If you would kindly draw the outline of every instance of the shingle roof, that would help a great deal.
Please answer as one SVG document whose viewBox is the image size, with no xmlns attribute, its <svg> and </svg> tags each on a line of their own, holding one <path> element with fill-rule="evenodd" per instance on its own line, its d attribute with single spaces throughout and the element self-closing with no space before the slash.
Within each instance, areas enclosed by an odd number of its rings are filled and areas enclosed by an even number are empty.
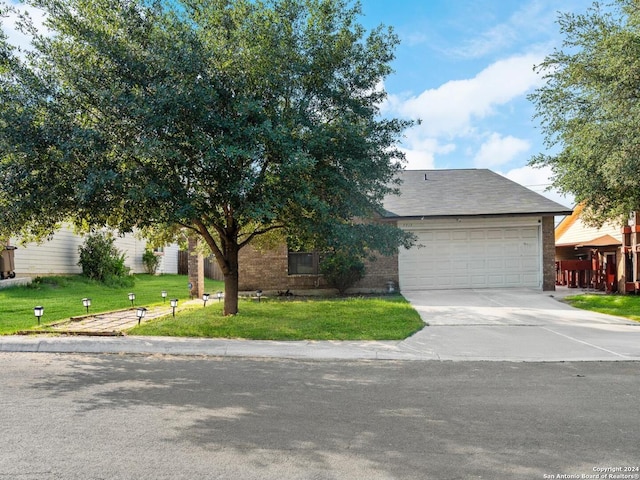
<svg viewBox="0 0 640 480">
<path fill-rule="evenodd" d="M 570 215 L 571 210 L 500 175 L 487 169 L 451 169 L 449 170 L 407 170 L 401 173 L 400 177 L 403 183 L 400 187 L 401 195 L 391 195 L 385 198 L 383 216 L 388 218 L 399 217 L 430 217 L 540 214 L 549 215 Z"/>
</svg>

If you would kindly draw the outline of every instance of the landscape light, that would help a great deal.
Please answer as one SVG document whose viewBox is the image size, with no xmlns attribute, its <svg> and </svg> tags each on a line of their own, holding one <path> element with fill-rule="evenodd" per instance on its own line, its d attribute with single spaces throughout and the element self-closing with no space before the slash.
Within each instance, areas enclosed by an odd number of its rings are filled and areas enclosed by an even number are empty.
<svg viewBox="0 0 640 480">
<path fill-rule="evenodd" d="M 141 319 L 145 317 L 147 309 L 143 307 L 138 307 L 136 313 L 136 315 L 138 319 L 138 325 L 140 325 Z"/>
<path fill-rule="evenodd" d="M 44 307 L 42 306 L 38 306 L 34 307 L 34 315 L 37 317 L 38 321 L 38 325 L 40 325 L 40 320 L 43 315 L 44 311 Z"/>
<path fill-rule="evenodd" d="M 218 291 L 217 294 L 216 293 L 219 302 L 221 301 L 223 294 L 223 292 L 222 291 Z"/>
<path fill-rule="evenodd" d="M 256 293 L 258 300 L 258 302 L 260 302 L 262 294 L 263 293 L 262 290 L 257 290 Z"/>
<path fill-rule="evenodd" d="M 172 308 L 173 317 L 175 317 L 175 310 L 178 304 L 178 300 L 177 298 L 175 299 L 171 299 L 170 301 L 170 305 Z"/>
<path fill-rule="evenodd" d="M 166 302 L 167 294 L 168 293 L 164 290 L 162 291 L 161 292 L 161 297 L 163 298 L 163 302 Z"/>
<path fill-rule="evenodd" d="M 83 298 L 82 301 L 83 306 L 87 308 L 86 309 L 87 313 L 89 313 L 89 308 L 91 305 L 91 299 L 89 298 Z"/>
<path fill-rule="evenodd" d="M 132 308 L 134 305 L 134 301 L 136 297 L 134 293 L 129 293 L 128 295 L 128 299 L 132 302 L 131 303 Z"/>
<path fill-rule="evenodd" d="M 202 298 L 204 302 L 204 305 L 202 306 L 206 307 L 206 304 L 209 299 L 210 295 L 209 293 L 204 293 Z"/>
</svg>

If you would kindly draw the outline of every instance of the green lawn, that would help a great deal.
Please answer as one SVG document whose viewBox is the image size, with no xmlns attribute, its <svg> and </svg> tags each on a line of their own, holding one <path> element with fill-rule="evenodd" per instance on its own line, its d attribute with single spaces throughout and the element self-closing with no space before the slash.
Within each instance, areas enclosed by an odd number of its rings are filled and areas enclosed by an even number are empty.
<svg viewBox="0 0 640 480">
<path fill-rule="evenodd" d="M 223 290 L 222 282 L 206 280 L 206 289 L 213 295 L 206 308 L 196 306 L 178 313 L 175 318 L 169 316 L 137 327 L 128 333 L 134 335 L 149 335 L 288 340 L 389 340 L 406 338 L 424 326 L 418 314 L 403 297 L 398 295 L 377 297 L 298 299 L 263 298 L 259 303 L 254 299 L 240 299 L 240 314 L 230 317 L 222 316 L 222 304 L 215 299 L 215 292 Z M 57 277 L 44 277 L 30 286 L 0 289 L 0 334 L 9 334 L 35 327 L 38 323 L 32 308 L 38 304 L 44 307 L 43 325 L 87 313 L 81 299 L 89 296 L 92 300 L 91 313 L 125 309 L 131 306 L 127 296 L 130 291 L 136 294 L 135 306 L 150 306 L 162 303 L 161 290 L 167 290 L 167 299 L 177 298 L 183 301 L 189 297 L 187 276 L 169 275 L 152 276 L 136 274 L 134 287 L 108 287 L 79 276 Z"/>
<path fill-rule="evenodd" d="M 0 334 L 8 334 L 31 328 L 38 324 L 33 311 L 34 306 L 39 305 L 44 307 L 43 324 L 85 314 L 86 310 L 82 304 L 82 298 L 88 297 L 93 300 L 89 311 L 94 313 L 124 309 L 131 306 L 128 296 L 129 291 L 136 294 L 135 306 L 148 306 L 162 303 L 161 291 L 166 290 L 169 298 L 184 300 L 189 297 L 187 276 L 177 275 L 162 275 L 156 276 L 136 275 L 134 286 L 108 287 L 80 276 L 44 277 L 27 287 L 16 287 L 0 289 Z M 222 282 L 206 280 L 205 286 L 213 293 L 223 288 Z"/>
<path fill-rule="evenodd" d="M 635 321 L 640 321 L 640 296 L 632 295 L 592 295 L 586 294 L 582 295 L 572 296 L 565 299 L 569 304 L 577 308 L 628 318 Z"/>
<path fill-rule="evenodd" d="M 395 340 L 404 339 L 424 327 L 419 315 L 401 295 L 392 296 L 295 300 L 272 298 L 258 302 L 254 299 L 241 299 L 238 316 L 222 317 L 222 305 L 214 301 L 205 308 L 196 308 L 183 312 L 175 318 L 167 317 L 141 325 L 128 332 L 132 335 L 145 335 L 276 340 Z"/>
</svg>

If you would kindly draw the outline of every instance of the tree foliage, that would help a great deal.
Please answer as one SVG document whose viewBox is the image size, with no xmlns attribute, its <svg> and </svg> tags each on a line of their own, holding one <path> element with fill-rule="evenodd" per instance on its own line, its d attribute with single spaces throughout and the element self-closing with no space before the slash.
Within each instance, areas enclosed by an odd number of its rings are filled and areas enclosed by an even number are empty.
<svg viewBox="0 0 640 480">
<path fill-rule="evenodd" d="M 225 313 L 237 313 L 238 251 L 257 236 L 279 229 L 288 240 L 321 248 L 348 243 L 370 250 L 391 251 L 400 244 L 408 245 L 411 238 L 391 226 L 358 226 L 353 219 L 370 217 L 381 205 L 383 197 L 395 191 L 394 176 L 402 167 L 402 155 L 395 146 L 408 122 L 380 118 L 378 107 L 387 94 L 379 86 L 389 73 L 397 38 L 390 29 L 381 27 L 368 32 L 356 22 L 361 8 L 341 0 L 192 0 L 144 2 L 140 0 L 27 0 L 47 13 L 48 36 L 35 35 L 33 52 L 21 60 L 0 40 L 0 162 L 0 228 L 14 232 L 48 235 L 63 221 L 71 219 L 92 226 L 112 226 L 124 232 L 134 228 L 183 227 L 201 236 L 216 257 L 226 280 Z"/>
<path fill-rule="evenodd" d="M 559 16 L 560 30 L 564 37 L 562 48 L 556 50 L 535 68 L 544 76 L 545 84 L 529 97 L 535 104 L 546 140 L 546 145 L 553 153 L 539 155 L 532 160 L 532 164 L 551 166 L 554 176 L 554 185 L 564 192 L 573 194 L 577 202 L 586 204 L 587 217 L 593 224 L 600 224 L 609 219 L 616 219 L 640 209 L 640 81 L 640 7 L 635 0 L 616 0 L 613 4 L 605 5 L 594 3 L 584 14 L 564 13 Z"/>
<path fill-rule="evenodd" d="M 366 268 L 364 263 L 360 257 L 343 251 L 338 251 L 329 254 L 323 260 L 320 265 L 320 271 L 324 276 L 328 284 L 332 287 L 336 288 L 341 295 L 345 295 L 346 291 L 363 278 L 366 272 Z"/>
<path fill-rule="evenodd" d="M 105 283 L 118 283 L 119 279 L 128 276 L 129 272 L 129 268 L 125 266 L 125 254 L 119 251 L 115 245 L 115 239 L 111 233 L 97 232 L 88 235 L 83 244 L 78 248 L 79 254 L 79 260 L 78 265 L 81 266 L 83 275 L 90 279 L 96 280 Z"/>
</svg>

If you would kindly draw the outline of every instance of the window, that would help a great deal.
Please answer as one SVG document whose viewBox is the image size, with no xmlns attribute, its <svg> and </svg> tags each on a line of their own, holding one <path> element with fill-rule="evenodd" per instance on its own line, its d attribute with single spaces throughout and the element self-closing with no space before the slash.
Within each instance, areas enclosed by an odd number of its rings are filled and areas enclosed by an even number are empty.
<svg viewBox="0 0 640 480">
<path fill-rule="evenodd" d="M 296 252 L 288 251 L 288 275 L 320 275 L 319 266 L 323 258 L 323 254 L 316 252 Z"/>
</svg>

